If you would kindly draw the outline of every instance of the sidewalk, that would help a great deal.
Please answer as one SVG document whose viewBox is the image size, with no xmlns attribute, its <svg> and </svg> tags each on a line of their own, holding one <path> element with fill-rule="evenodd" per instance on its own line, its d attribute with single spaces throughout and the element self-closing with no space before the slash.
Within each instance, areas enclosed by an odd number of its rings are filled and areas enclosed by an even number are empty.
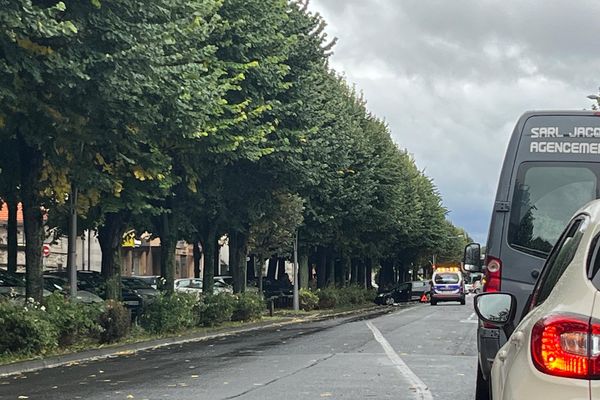
<svg viewBox="0 0 600 400">
<path fill-rule="evenodd" d="M 140 351 L 193 342 L 197 342 L 236 335 L 254 331 L 258 331 L 295 324 L 299 324 L 343 317 L 372 317 L 397 311 L 398 307 L 369 306 L 360 309 L 338 312 L 334 311 L 317 313 L 305 316 L 283 316 L 280 321 L 260 321 L 248 323 L 241 327 L 225 327 L 210 333 L 191 333 L 165 338 L 145 340 L 139 342 L 123 344 L 87 350 L 60 355 L 50 356 L 46 358 L 14 362 L 9 364 L 0 365 L 0 377 L 22 374 L 47 368 L 51 368 L 131 354 Z"/>
</svg>

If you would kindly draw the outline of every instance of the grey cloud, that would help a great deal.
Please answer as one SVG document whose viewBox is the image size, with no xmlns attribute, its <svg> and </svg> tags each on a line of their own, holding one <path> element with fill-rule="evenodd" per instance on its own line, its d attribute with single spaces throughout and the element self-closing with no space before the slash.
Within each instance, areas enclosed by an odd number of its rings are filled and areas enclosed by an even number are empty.
<svg viewBox="0 0 600 400">
<path fill-rule="evenodd" d="M 499 171 L 509 136 L 519 115 L 529 109 L 580 109 L 590 105 L 585 96 L 599 85 L 600 57 L 597 41 L 600 36 L 600 26 L 596 21 L 600 11 L 600 2 L 589 0 L 572 1 L 562 0 L 503 1 L 489 0 L 312 0 L 311 9 L 321 12 L 329 24 L 327 31 L 340 39 L 331 62 L 334 68 L 345 73 L 348 79 L 364 91 L 370 109 L 388 122 L 395 140 L 413 154 L 419 166 L 433 177 L 441 192 L 454 222 L 465 227 L 479 240 L 483 240 L 486 233 Z"/>
</svg>

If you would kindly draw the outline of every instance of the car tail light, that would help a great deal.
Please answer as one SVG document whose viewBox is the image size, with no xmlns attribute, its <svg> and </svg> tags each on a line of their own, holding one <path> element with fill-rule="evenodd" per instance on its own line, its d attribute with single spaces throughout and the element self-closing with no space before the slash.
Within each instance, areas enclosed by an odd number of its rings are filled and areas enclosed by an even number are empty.
<svg viewBox="0 0 600 400">
<path fill-rule="evenodd" d="M 494 257 L 488 256 L 486 259 L 486 266 L 485 279 L 483 287 L 483 292 L 496 292 L 500 291 L 501 287 L 501 275 L 502 263 L 500 259 Z"/>
<path fill-rule="evenodd" d="M 576 315 L 553 315 L 542 319 L 535 324 L 532 332 L 531 343 L 532 360 L 537 369 L 545 374 L 578 379 L 600 379 L 600 321 L 593 321 L 588 317 Z"/>
</svg>

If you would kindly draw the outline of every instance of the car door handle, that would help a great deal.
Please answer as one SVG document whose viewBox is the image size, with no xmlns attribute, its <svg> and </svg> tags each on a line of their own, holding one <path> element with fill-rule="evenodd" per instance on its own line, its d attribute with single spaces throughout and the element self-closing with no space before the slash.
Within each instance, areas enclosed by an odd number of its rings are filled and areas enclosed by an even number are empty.
<svg viewBox="0 0 600 400">
<path fill-rule="evenodd" d="M 507 356 L 507 352 L 504 350 L 502 350 L 498 352 L 497 357 L 500 361 L 504 362 L 506 360 Z"/>
<path fill-rule="evenodd" d="M 511 335 L 510 342 L 515 345 L 518 346 L 523 342 L 524 337 L 524 333 L 522 331 L 519 331 L 515 332 Z"/>
</svg>

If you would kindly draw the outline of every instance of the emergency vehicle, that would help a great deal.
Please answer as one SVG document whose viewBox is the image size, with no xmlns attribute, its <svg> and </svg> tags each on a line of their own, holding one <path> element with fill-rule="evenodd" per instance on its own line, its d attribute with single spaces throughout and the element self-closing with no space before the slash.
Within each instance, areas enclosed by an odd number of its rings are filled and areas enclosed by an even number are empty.
<svg viewBox="0 0 600 400">
<path fill-rule="evenodd" d="M 464 280 L 461 268 L 460 266 L 434 266 L 434 270 L 432 278 L 430 301 L 431 306 L 435 306 L 438 302 L 451 301 L 457 301 L 464 305 L 466 304 L 465 295 Z"/>
</svg>

